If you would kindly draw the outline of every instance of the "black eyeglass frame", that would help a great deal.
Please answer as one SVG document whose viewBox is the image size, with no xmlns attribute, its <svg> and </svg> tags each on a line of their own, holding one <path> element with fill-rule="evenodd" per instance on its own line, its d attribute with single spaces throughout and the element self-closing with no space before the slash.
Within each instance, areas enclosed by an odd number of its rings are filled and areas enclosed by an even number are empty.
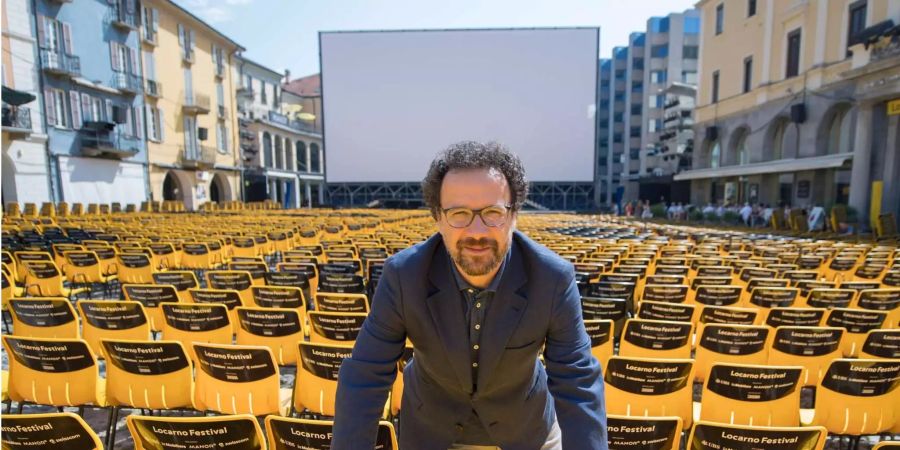
<svg viewBox="0 0 900 450">
<path fill-rule="evenodd" d="M 458 207 L 442 209 L 440 210 L 447 221 L 447 224 L 453 228 L 461 229 L 470 226 L 476 216 L 480 217 L 485 226 L 493 228 L 505 225 L 510 213 L 512 212 L 512 204 L 502 204 L 500 205 L 491 205 L 476 210 L 462 207 Z M 483 211 L 493 208 L 497 208 L 500 207 L 506 209 L 504 221 L 498 224 L 491 225 L 487 223 L 482 215 Z M 450 223 L 447 212 L 452 210 L 468 210 L 471 214 L 468 223 L 462 226 L 456 226 Z"/>
</svg>

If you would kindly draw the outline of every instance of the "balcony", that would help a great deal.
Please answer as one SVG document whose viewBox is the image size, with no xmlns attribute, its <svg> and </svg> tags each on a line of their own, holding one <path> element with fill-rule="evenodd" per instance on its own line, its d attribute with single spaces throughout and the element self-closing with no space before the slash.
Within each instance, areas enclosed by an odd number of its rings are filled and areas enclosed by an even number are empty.
<svg viewBox="0 0 900 450">
<path fill-rule="evenodd" d="M 314 133 L 319 133 L 314 124 L 304 121 L 294 119 L 294 120 L 289 119 L 286 115 L 273 111 L 268 111 L 268 121 L 280 125 L 292 128 L 299 131 Z"/>
<path fill-rule="evenodd" d="M 194 62 L 194 53 L 193 49 L 187 48 L 182 48 L 182 58 L 185 63 L 189 63 L 189 64 Z"/>
<path fill-rule="evenodd" d="M 220 119 L 227 120 L 228 118 L 227 110 L 225 106 L 223 105 L 218 105 L 217 110 L 217 117 Z"/>
<path fill-rule="evenodd" d="M 142 38 L 143 42 L 153 46 L 156 46 L 158 42 L 157 39 L 157 32 L 151 28 L 153 27 L 145 25 L 143 28 Z"/>
<path fill-rule="evenodd" d="M 136 11 L 129 12 L 123 2 L 117 2 L 110 5 L 107 14 L 107 18 L 111 25 L 126 31 L 137 30 L 139 23 Z M 133 5 L 131 9 L 135 9 Z"/>
<path fill-rule="evenodd" d="M 113 76 L 111 85 L 126 93 L 135 94 L 142 92 L 143 88 L 143 78 L 134 74 L 122 72 L 116 72 Z"/>
<path fill-rule="evenodd" d="M 221 79 L 223 79 L 225 75 L 225 65 L 221 62 L 216 61 L 215 67 L 215 74 L 216 78 Z"/>
<path fill-rule="evenodd" d="M 80 58 L 77 56 L 70 55 L 60 52 L 53 51 L 49 49 L 41 49 L 41 64 L 44 71 L 53 74 L 76 77 L 81 75 Z"/>
<path fill-rule="evenodd" d="M 183 112 L 187 114 L 206 114 L 210 112 L 211 104 L 209 96 L 200 94 L 193 94 L 189 93 L 184 96 L 184 103 L 182 109 Z"/>
<path fill-rule="evenodd" d="M 236 90 L 236 94 L 240 97 L 248 97 L 252 99 L 254 96 L 254 91 L 251 87 L 243 86 L 238 86 Z"/>
<path fill-rule="evenodd" d="M 28 107 L 8 105 L 4 103 L 2 107 L 2 131 L 11 135 L 26 135 L 32 133 L 31 111 Z"/>
<path fill-rule="evenodd" d="M 215 166 L 217 150 L 213 147 L 200 145 L 196 146 L 190 147 L 181 146 L 180 157 L 180 161 L 181 167 L 199 169 L 210 169 Z"/>
<path fill-rule="evenodd" d="M 128 136 L 121 132 L 116 132 L 116 125 L 110 122 L 86 121 L 78 132 L 81 143 L 81 153 L 86 156 L 97 157 L 103 157 L 120 159 L 135 156 L 141 149 L 140 139 L 132 136 Z"/>
<path fill-rule="evenodd" d="M 145 93 L 149 96 L 159 98 L 162 96 L 161 84 L 159 81 L 148 79 L 146 79 Z"/>
</svg>

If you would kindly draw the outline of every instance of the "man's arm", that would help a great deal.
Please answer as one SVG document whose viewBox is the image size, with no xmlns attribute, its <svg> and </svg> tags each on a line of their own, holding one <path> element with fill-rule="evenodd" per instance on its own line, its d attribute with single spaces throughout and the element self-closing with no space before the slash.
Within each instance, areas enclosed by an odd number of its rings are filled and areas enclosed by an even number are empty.
<svg viewBox="0 0 900 450">
<path fill-rule="evenodd" d="M 366 319 L 358 336 L 351 357 L 343 361 L 339 373 L 339 381 L 336 398 L 336 414 L 331 450 L 354 450 L 366 448 L 374 448 L 379 420 L 382 415 L 389 390 L 396 377 L 397 363 L 403 352 L 406 338 L 406 332 L 401 312 L 402 299 L 396 270 L 390 260 L 385 265 L 373 299 L 372 310 Z"/>
<path fill-rule="evenodd" d="M 549 333 L 547 337 L 544 355 L 549 389 L 554 398 L 557 417 L 562 434 L 563 447 L 567 450 L 582 449 L 607 450 L 606 415 L 603 383 L 600 365 L 591 354 L 590 340 L 585 330 L 583 321 L 580 296 L 574 276 L 574 271 L 570 265 L 557 286 Z"/>
</svg>

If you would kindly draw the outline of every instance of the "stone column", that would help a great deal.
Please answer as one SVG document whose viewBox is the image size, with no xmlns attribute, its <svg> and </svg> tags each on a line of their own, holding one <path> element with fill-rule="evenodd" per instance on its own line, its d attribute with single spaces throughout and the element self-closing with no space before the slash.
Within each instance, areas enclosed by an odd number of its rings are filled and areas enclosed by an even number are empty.
<svg viewBox="0 0 900 450">
<path fill-rule="evenodd" d="M 887 213 L 892 212 L 896 215 L 900 215 L 900 182 L 897 175 L 900 174 L 900 115 L 888 116 L 886 148 L 883 172 L 883 191 L 882 212 Z"/>
<path fill-rule="evenodd" d="M 871 180 L 870 167 L 871 163 L 872 141 L 871 133 L 872 123 L 873 105 L 868 103 L 858 105 L 853 147 L 853 155 L 849 199 L 849 205 L 856 209 L 859 220 L 863 223 L 868 223 L 869 199 Z"/>
</svg>

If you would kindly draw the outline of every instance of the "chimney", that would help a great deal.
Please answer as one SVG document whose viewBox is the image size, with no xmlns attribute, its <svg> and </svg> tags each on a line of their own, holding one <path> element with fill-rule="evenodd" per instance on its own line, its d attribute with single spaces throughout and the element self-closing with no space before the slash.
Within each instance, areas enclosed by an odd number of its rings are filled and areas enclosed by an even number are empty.
<svg viewBox="0 0 900 450">
<path fill-rule="evenodd" d="M 285 69 L 284 72 L 284 84 L 286 84 L 290 83 L 291 79 L 291 73 L 289 69 Z"/>
</svg>

